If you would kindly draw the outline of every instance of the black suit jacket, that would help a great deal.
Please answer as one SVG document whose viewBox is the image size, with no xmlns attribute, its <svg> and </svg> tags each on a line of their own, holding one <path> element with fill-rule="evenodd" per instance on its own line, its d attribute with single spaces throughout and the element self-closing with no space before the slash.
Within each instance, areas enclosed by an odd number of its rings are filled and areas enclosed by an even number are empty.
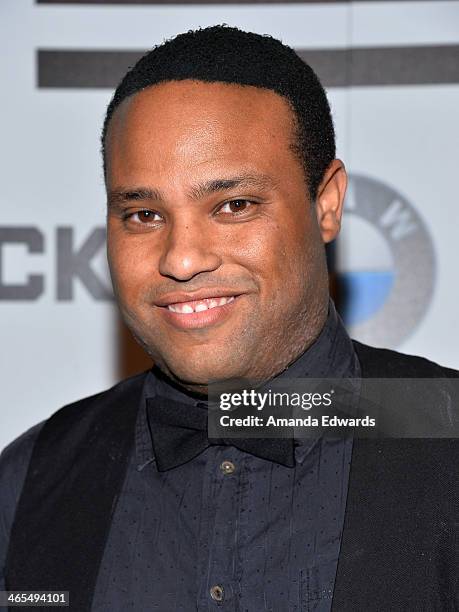
<svg viewBox="0 0 459 612">
<path fill-rule="evenodd" d="M 459 516 L 458 439 L 355 439 L 354 443 L 342 541 L 332 607 L 334 612 L 402 611 L 451 612 L 459 609 Z M 80 612 L 90 610 L 96 579 L 112 517 L 123 481 L 132 444 L 136 417 L 145 374 L 125 380 L 108 391 L 64 407 L 46 422 L 36 441 L 12 528 L 6 571 L 7 588 L 11 590 L 69 590 L 72 595 L 71 609 Z M 458 378 L 459 373 L 426 360 L 353 342 L 362 367 L 362 376 L 368 378 Z M 438 402 L 445 401 L 440 389 Z"/>
</svg>

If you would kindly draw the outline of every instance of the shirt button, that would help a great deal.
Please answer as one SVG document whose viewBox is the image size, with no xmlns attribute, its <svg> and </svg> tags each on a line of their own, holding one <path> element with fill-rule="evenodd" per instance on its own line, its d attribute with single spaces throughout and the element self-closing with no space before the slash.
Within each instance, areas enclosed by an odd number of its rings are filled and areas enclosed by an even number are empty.
<svg viewBox="0 0 459 612">
<path fill-rule="evenodd" d="M 235 470 L 235 464 L 228 460 L 226 460 L 221 463 L 220 467 L 221 471 L 225 474 L 232 474 Z"/>
<path fill-rule="evenodd" d="M 210 588 L 210 595 L 213 600 L 219 602 L 223 601 L 224 597 L 224 593 L 223 589 L 224 588 L 219 585 L 215 585 Z"/>
</svg>

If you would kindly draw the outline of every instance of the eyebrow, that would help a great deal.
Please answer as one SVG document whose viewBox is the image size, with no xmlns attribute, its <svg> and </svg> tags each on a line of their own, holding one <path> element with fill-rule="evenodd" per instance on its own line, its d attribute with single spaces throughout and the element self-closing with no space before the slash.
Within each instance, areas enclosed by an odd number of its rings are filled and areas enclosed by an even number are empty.
<svg viewBox="0 0 459 612">
<path fill-rule="evenodd" d="M 274 188 L 277 184 L 272 178 L 267 175 L 261 174 L 245 174 L 236 176 L 211 180 L 192 186 L 187 195 L 192 199 L 196 201 L 214 193 L 226 191 L 236 188 L 256 188 L 263 191 Z M 164 201 L 165 197 L 161 191 L 153 187 L 135 187 L 131 188 L 110 190 L 108 194 L 108 206 L 114 206 L 133 201 Z"/>
<path fill-rule="evenodd" d="M 190 190 L 189 195 L 191 199 L 198 200 L 211 194 L 236 188 L 255 188 L 265 190 L 275 187 L 275 183 L 269 176 L 261 174 L 253 175 L 245 174 L 238 176 L 212 180 L 193 186 Z"/>
<path fill-rule="evenodd" d="M 138 201 L 140 202 L 148 200 L 158 201 L 162 199 L 161 192 L 153 188 L 137 187 L 132 187 L 132 188 L 109 190 L 107 197 L 107 202 L 109 207 L 116 207 L 121 205 L 126 202 Z"/>
</svg>

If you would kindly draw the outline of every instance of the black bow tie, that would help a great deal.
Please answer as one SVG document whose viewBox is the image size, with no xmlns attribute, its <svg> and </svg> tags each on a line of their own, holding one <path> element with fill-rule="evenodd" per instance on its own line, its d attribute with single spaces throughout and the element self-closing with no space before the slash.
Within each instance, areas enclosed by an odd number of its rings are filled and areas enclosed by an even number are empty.
<svg viewBox="0 0 459 612">
<path fill-rule="evenodd" d="M 165 471 L 183 464 L 194 458 L 211 445 L 231 445 L 260 458 L 269 460 L 290 467 L 295 467 L 294 438 L 273 439 L 269 438 L 219 439 L 209 439 L 207 435 L 207 410 L 195 405 L 182 403 L 168 398 L 158 396 L 146 400 L 155 458 L 158 470 Z"/>
</svg>

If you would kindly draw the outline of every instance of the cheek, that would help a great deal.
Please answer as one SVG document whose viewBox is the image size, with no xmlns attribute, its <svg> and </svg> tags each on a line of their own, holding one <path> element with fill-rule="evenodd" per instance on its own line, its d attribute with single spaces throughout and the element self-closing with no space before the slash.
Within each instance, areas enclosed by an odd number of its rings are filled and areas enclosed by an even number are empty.
<svg viewBox="0 0 459 612">
<path fill-rule="evenodd" d="M 278 295 L 281 300 L 288 300 L 289 294 L 292 290 L 296 292 L 304 285 L 304 276 L 314 264 L 314 244 L 317 238 L 313 235 L 305 219 L 296 219 L 296 223 L 276 223 L 271 219 L 267 219 L 253 231 L 253 229 L 236 244 L 232 241 L 233 253 L 237 253 L 240 262 L 245 264 L 256 276 L 259 280 L 261 294 L 267 299 L 273 299 L 273 294 Z"/>
<path fill-rule="evenodd" d="M 107 252 L 110 271 L 115 291 L 120 298 L 124 300 L 128 299 L 134 301 L 138 300 L 142 291 L 151 284 L 154 273 L 155 267 L 152 261 L 152 255 L 144 241 L 138 239 L 134 239 L 130 236 L 123 236 L 117 232 L 109 233 L 108 237 Z"/>
<path fill-rule="evenodd" d="M 248 270 L 255 279 L 262 293 L 282 272 L 282 264 L 287 252 L 287 246 L 282 236 L 279 226 L 270 219 L 260 219 L 255 223 L 248 223 L 244 226 L 235 227 L 232 231 L 225 236 L 221 236 L 221 244 L 225 245 L 223 261 L 233 262 Z"/>
</svg>

